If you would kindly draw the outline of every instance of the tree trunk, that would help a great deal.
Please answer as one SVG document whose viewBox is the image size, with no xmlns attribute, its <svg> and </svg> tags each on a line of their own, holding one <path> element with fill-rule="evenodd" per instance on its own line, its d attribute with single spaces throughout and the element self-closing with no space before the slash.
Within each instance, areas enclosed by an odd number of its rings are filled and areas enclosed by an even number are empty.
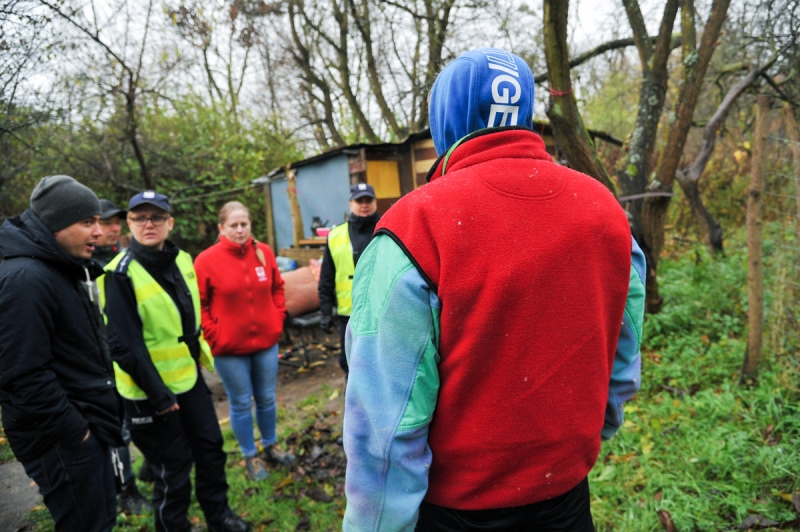
<svg viewBox="0 0 800 532">
<path fill-rule="evenodd" d="M 325 80 L 316 74 L 311 63 L 311 53 L 309 49 L 304 43 L 298 31 L 298 26 L 295 19 L 297 13 L 296 9 L 303 9 L 302 5 L 298 6 L 296 1 L 288 1 L 288 16 L 294 48 L 291 53 L 295 61 L 303 71 L 305 84 L 304 88 L 309 98 L 309 104 L 313 105 L 314 99 L 323 105 L 324 115 L 323 122 L 327 128 L 336 146 L 343 146 L 345 143 L 336 126 L 333 113 L 333 102 L 330 88 Z M 317 87 L 323 95 L 321 99 L 313 93 L 313 87 Z M 302 25 L 302 29 L 306 29 L 306 25 Z"/>
<path fill-rule="evenodd" d="M 341 88 L 357 123 L 362 129 L 367 140 L 372 143 L 380 142 L 364 112 L 355 94 L 351 85 L 351 79 L 352 75 L 350 70 L 349 49 L 348 39 L 349 35 L 349 20 L 347 7 L 344 3 L 340 6 L 335 0 L 332 4 L 334 14 L 334 18 L 339 28 L 339 43 L 335 46 L 337 53 L 338 63 L 338 68 L 340 75 Z"/>
<path fill-rule="evenodd" d="M 762 95 L 758 99 L 753 158 L 751 164 L 750 186 L 748 191 L 746 227 L 748 255 L 748 340 L 742 373 L 743 379 L 754 377 L 757 371 L 762 349 L 764 292 L 763 284 L 762 235 L 762 208 L 763 200 L 762 195 L 765 177 L 767 141 L 771 100 L 768 96 Z"/>
<path fill-rule="evenodd" d="M 127 124 L 126 132 L 136 159 L 140 167 L 140 175 L 145 188 L 151 190 L 155 188 L 150 175 L 144 154 L 138 140 L 138 126 L 136 114 L 136 92 L 137 88 L 133 79 L 132 72 L 129 75 L 129 85 L 128 89 L 125 93 Z"/>
<path fill-rule="evenodd" d="M 436 78 L 442 69 L 444 44 L 447 37 L 450 15 L 457 0 L 443 0 L 440 6 L 433 0 L 423 0 L 424 13 L 428 50 L 428 57 L 425 78 L 424 90 L 428 91 L 432 88 Z M 419 131 L 425 128 L 428 123 L 428 116 L 429 112 L 427 94 L 423 94 L 420 103 L 421 110 L 415 130 Z"/>
<path fill-rule="evenodd" d="M 712 254 L 723 252 L 723 244 L 722 229 L 720 224 L 706 208 L 699 192 L 698 182 L 694 180 L 680 177 L 678 179 L 680 185 L 696 219 L 701 239 L 704 244 Z"/>
<path fill-rule="evenodd" d="M 714 0 L 711 13 L 705 27 L 699 48 L 695 50 L 693 44 L 694 38 L 686 34 L 694 34 L 694 6 L 692 0 L 683 0 L 682 9 L 684 75 L 677 100 L 676 118 L 670 128 L 666 146 L 662 152 L 656 169 L 654 182 L 648 189 L 664 192 L 672 192 L 674 179 L 679 166 L 688 133 L 691 127 L 693 114 L 700 94 L 707 69 L 716 46 L 722 25 L 725 19 L 730 0 Z M 646 198 L 642 210 L 642 220 L 643 236 L 650 253 L 648 271 L 656 272 L 660 254 L 664 244 L 664 228 L 671 197 L 667 196 Z M 647 298 L 648 310 L 652 312 L 659 312 L 662 300 L 658 292 L 658 282 L 656 277 L 649 281 Z"/>
<path fill-rule="evenodd" d="M 354 22 L 362 37 L 366 59 L 366 71 L 370 87 L 385 123 L 393 135 L 398 139 L 402 137 L 401 128 L 384 96 L 383 89 L 373 48 L 373 38 L 371 32 L 371 18 L 369 7 L 370 0 L 363 0 L 360 13 L 356 6 L 355 0 L 347 0 L 350 6 Z"/>
<path fill-rule="evenodd" d="M 616 194 L 614 185 L 596 154 L 593 143 L 586 130 L 579 113 L 571 85 L 567 37 L 567 22 L 569 6 L 569 0 L 544 0 L 544 28 L 545 50 L 550 83 L 550 104 L 546 112 L 552 125 L 556 142 L 564 153 L 571 167 L 595 178 Z"/>
<path fill-rule="evenodd" d="M 636 121 L 632 134 L 626 164 L 617 174 L 622 195 L 628 196 L 645 193 L 655 147 L 657 131 L 668 83 L 667 61 L 672 47 L 672 32 L 680 0 L 667 0 L 658 34 L 655 43 L 649 38 L 643 16 L 636 0 L 622 0 L 640 57 L 643 76 L 639 97 L 639 104 Z M 660 308 L 661 300 L 658 295 L 657 284 L 653 285 L 657 260 L 654 256 L 647 241 L 643 237 L 642 214 L 643 199 L 636 199 L 625 204 L 630 217 L 633 234 L 642 249 L 647 261 L 647 309 L 651 312 Z"/>
</svg>

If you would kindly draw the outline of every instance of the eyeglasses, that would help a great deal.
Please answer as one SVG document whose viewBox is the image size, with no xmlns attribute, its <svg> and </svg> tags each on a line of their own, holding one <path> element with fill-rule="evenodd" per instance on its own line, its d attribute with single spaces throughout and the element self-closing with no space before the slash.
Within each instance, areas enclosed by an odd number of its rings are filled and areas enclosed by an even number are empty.
<svg viewBox="0 0 800 532">
<path fill-rule="evenodd" d="M 147 222 L 151 222 L 155 227 L 159 227 L 163 225 L 171 217 L 164 215 L 153 215 L 155 216 L 146 217 L 144 216 L 132 217 L 129 219 L 132 224 L 138 227 L 146 226 Z"/>
</svg>

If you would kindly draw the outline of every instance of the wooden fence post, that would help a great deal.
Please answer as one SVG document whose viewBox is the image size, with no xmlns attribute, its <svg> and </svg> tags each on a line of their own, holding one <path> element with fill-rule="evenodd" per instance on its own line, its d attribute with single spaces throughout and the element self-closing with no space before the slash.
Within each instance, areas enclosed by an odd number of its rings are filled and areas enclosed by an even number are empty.
<svg viewBox="0 0 800 532">
<path fill-rule="evenodd" d="M 266 242 L 276 255 L 278 254 L 274 222 L 270 183 L 268 182 L 264 184 L 264 189 L 263 189 L 265 205 L 266 229 Z"/>
<path fill-rule="evenodd" d="M 301 211 L 297 195 L 297 187 L 296 173 L 287 165 L 285 169 L 285 173 L 287 180 L 287 193 L 289 198 L 290 210 L 293 223 L 294 246 L 299 248 L 300 242 L 304 237 L 303 225 Z"/>
<path fill-rule="evenodd" d="M 763 276 L 762 230 L 763 226 L 762 212 L 763 200 L 762 194 L 765 180 L 767 143 L 771 97 L 761 94 L 758 99 L 753 155 L 751 163 L 751 173 L 747 201 L 746 232 L 748 255 L 748 295 L 749 299 L 748 326 L 748 342 L 742 372 L 743 379 L 754 377 L 761 357 L 763 330 L 764 287 Z"/>
</svg>

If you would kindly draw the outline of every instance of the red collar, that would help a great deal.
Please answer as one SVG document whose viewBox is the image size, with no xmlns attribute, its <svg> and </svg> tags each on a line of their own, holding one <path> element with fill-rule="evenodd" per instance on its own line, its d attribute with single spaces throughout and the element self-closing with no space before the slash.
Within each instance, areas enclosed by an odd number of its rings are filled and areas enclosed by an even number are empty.
<svg viewBox="0 0 800 532">
<path fill-rule="evenodd" d="M 252 246 L 252 237 L 248 238 L 248 240 L 243 244 L 237 244 L 231 241 L 224 236 L 220 235 L 219 243 L 222 248 L 231 253 L 239 257 L 243 256 L 246 252 L 247 248 Z"/>
<path fill-rule="evenodd" d="M 552 158 L 546 151 L 545 143 L 539 135 L 529 129 L 521 127 L 504 127 L 500 128 L 489 128 L 476 131 L 460 140 L 450 148 L 447 153 L 439 158 L 427 176 L 427 181 L 431 182 L 447 173 L 491 160 L 502 158 L 542 159 L 552 163 Z"/>
</svg>

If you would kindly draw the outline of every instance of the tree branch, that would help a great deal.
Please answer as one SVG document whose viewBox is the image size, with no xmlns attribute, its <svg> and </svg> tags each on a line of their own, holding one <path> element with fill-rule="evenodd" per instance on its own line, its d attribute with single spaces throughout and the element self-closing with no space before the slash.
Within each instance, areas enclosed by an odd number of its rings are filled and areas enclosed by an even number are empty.
<svg viewBox="0 0 800 532">
<path fill-rule="evenodd" d="M 606 52 L 623 48 L 635 45 L 634 38 L 626 38 L 606 42 L 592 49 L 577 56 L 569 61 L 569 69 L 577 67 L 593 58 L 603 54 Z M 680 35 L 672 36 L 670 51 L 682 45 L 682 39 Z M 534 82 L 539 84 L 549 79 L 549 73 L 544 73 L 534 77 Z M 655 45 L 658 36 L 651 36 L 647 38 Z"/>
<path fill-rule="evenodd" d="M 705 126 L 703 132 L 703 141 L 699 152 L 693 164 L 683 172 L 679 172 L 677 176 L 680 181 L 685 179 L 698 181 L 708 162 L 714 150 L 718 130 L 736 101 L 746 89 L 756 81 L 762 73 L 773 65 L 777 60 L 777 56 L 762 66 L 751 69 L 748 74 L 744 77 L 729 90 L 712 117 Z"/>
</svg>

